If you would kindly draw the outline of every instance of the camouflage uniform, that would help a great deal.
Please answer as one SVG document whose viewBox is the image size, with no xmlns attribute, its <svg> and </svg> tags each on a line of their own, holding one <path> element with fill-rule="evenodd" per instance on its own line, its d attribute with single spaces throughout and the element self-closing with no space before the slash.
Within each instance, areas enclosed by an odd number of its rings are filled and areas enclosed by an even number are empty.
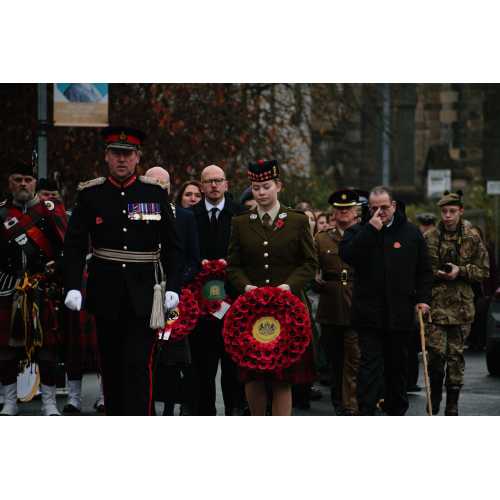
<svg viewBox="0 0 500 500">
<path fill-rule="evenodd" d="M 461 220 L 454 232 L 446 232 L 442 222 L 435 228 L 428 231 L 425 235 L 432 263 L 434 282 L 432 290 L 431 321 L 427 328 L 427 341 L 429 357 L 429 369 L 431 381 L 431 390 L 440 401 L 442 386 L 446 370 L 446 387 L 459 387 L 463 385 L 465 364 L 463 352 L 465 340 L 469 333 L 474 316 L 474 297 L 471 283 L 480 282 L 489 277 L 489 262 L 487 250 L 479 237 L 471 231 L 470 225 L 466 224 Z M 459 274 L 455 280 L 443 280 L 437 273 L 447 261 L 459 266 Z"/>
</svg>

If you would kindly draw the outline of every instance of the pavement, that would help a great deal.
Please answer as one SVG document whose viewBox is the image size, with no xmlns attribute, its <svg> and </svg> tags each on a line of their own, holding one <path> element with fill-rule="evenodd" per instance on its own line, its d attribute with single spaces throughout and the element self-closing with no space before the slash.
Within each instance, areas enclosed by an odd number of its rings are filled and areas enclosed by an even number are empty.
<svg viewBox="0 0 500 500">
<path fill-rule="evenodd" d="M 487 415 L 500 415 L 500 377 L 494 377 L 489 375 L 486 368 L 485 352 L 472 352 L 466 351 L 466 364 L 465 381 L 460 400 L 460 415 L 476 416 Z M 82 416 L 96 416 L 100 415 L 94 410 L 93 406 L 98 396 L 99 390 L 97 374 L 86 374 L 83 379 L 82 392 Z M 293 409 L 293 416 L 333 416 L 334 412 L 330 402 L 329 393 L 329 388 L 320 384 L 316 384 L 322 395 L 321 400 L 311 402 L 311 408 L 307 410 Z M 415 416 L 425 415 L 425 394 L 421 368 L 419 383 L 423 390 L 419 392 L 409 394 L 410 407 L 407 414 Z M 39 415 L 41 403 L 39 397 L 30 402 L 19 404 L 20 415 Z M 217 415 L 224 415 L 220 385 L 220 374 L 217 376 Z M 60 389 L 57 398 L 60 411 L 65 406 L 65 391 Z M 161 414 L 162 404 L 157 402 L 156 406 L 157 412 Z M 175 415 L 179 414 L 179 406 L 176 405 Z"/>
</svg>

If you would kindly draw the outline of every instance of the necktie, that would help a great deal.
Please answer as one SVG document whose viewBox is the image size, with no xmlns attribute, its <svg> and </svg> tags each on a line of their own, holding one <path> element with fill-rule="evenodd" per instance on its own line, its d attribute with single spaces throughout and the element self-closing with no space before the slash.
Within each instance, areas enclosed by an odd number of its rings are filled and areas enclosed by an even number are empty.
<svg viewBox="0 0 500 500">
<path fill-rule="evenodd" d="M 262 222 L 265 227 L 270 227 L 271 223 L 271 218 L 269 214 L 267 213 L 265 213 L 262 217 Z"/>
<path fill-rule="evenodd" d="M 214 207 L 210 209 L 210 223 L 212 226 L 216 226 L 217 222 L 217 216 L 218 208 Z"/>
</svg>

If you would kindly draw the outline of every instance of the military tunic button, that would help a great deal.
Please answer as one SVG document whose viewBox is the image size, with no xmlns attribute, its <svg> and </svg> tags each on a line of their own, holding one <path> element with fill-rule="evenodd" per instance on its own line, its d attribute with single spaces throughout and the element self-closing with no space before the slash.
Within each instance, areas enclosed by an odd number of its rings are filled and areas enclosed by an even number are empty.
<svg viewBox="0 0 500 500">
<path fill-rule="evenodd" d="M 263 244 L 265 246 L 269 245 L 268 244 L 268 241 L 264 241 Z"/>
<path fill-rule="evenodd" d="M 269 278 L 268 280 L 267 278 L 265 281 L 266 284 L 269 284 L 270 282 Z"/>
<path fill-rule="evenodd" d="M 124 262 L 122 265 L 122 268 L 126 268 L 126 264 Z"/>
<path fill-rule="evenodd" d="M 266 258 L 268 257 L 268 253 L 266 251 L 266 254 L 265 252 L 263 256 Z"/>
<path fill-rule="evenodd" d="M 125 214 L 127 213 L 126 210 L 122 210 L 122 213 Z"/>
<path fill-rule="evenodd" d="M 122 191 L 121 194 L 123 196 L 125 196 L 125 192 Z"/>
<path fill-rule="evenodd" d="M 125 226 L 123 229 L 123 232 L 127 232 L 127 228 Z"/>
<path fill-rule="evenodd" d="M 268 266 L 270 265 L 266 264 L 264 265 L 265 269 L 268 269 L 270 267 Z"/>
<path fill-rule="evenodd" d="M 122 247 L 124 248 L 122 249 L 127 250 L 128 247 L 126 245 Z"/>
</svg>

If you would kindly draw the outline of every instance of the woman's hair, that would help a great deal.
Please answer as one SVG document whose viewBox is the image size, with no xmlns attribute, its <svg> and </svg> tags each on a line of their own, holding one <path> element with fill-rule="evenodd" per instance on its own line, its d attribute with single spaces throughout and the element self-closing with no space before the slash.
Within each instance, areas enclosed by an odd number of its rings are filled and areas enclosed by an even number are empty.
<svg viewBox="0 0 500 500">
<path fill-rule="evenodd" d="M 200 182 L 196 180 L 188 180 L 190 181 L 185 181 L 180 187 L 176 196 L 175 201 L 176 205 L 180 206 L 184 192 L 189 185 L 193 185 L 197 187 L 199 189 L 200 193 L 203 193 L 202 188 L 202 186 Z"/>
</svg>

